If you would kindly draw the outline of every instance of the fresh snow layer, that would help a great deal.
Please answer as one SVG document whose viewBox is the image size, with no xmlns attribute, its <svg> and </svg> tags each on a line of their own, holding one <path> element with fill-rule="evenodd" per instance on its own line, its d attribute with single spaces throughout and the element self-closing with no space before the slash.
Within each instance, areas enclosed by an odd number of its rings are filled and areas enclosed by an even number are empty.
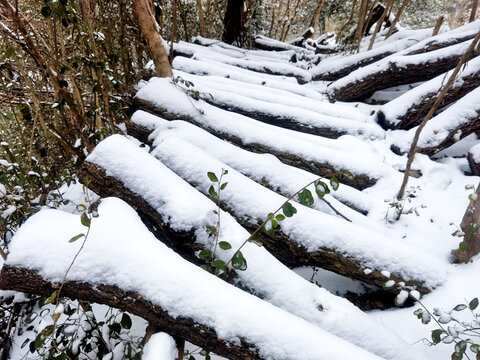
<svg viewBox="0 0 480 360">
<path fill-rule="evenodd" d="M 219 109 L 202 101 L 192 102 L 182 90 L 177 87 L 167 78 L 154 78 L 139 90 L 136 96 L 155 105 L 176 113 L 176 115 L 191 118 L 206 128 L 237 137 L 245 144 L 260 144 L 279 152 L 284 152 L 296 155 L 308 161 L 329 164 L 338 171 L 349 170 L 355 175 L 363 174 L 374 180 L 394 171 L 369 153 L 356 154 L 338 149 L 340 144 L 336 141 L 277 127 L 257 121 L 242 115 Z"/>
<path fill-rule="evenodd" d="M 439 91 L 446 83 L 451 76 L 454 70 L 450 70 L 412 89 L 381 107 L 381 109 L 389 123 L 397 126 L 400 121 L 400 117 L 409 111 L 411 107 L 415 106 L 422 102 L 427 95 L 437 94 Z M 463 82 L 463 78 L 470 77 L 477 74 L 480 70 L 480 57 L 476 57 L 467 62 L 454 82 L 453 87 L 460 86 Z"/>
<path fill-rule="evenodd" d="M 151 140 L 171 136 L 179 137 L 195 145 L 234 168 L 238 171 L 260 183 L 267 182 L 272 189 L 276 189 L 284 195 L 292 195 L 299 189 L 318 178 L 318 176 L 295 167 L 284 164 L 271 154 L 260 154 L 250 152 L 235 146 L 212 135 L 206 131 L 182 120 L 168 121 L 140 110 L 132 114 L 132 123 L 147 127 L 154 123 L 157 131 L 150 135 Z M 338 201 L 343 202 L 354 208 L 367 212 L 371 199 L 358 190 L 349 186 L 341 185 L 338 190 L 326 196 L 326 199 L 345 215 L 354 221 L 362 222 L 367 219 Z M 333 210 L 320 200 L 314 204 L 316 209 L 332 214 Z M 313 184 L 309 189 L 314 193 Z M 351 146 L 355 146 L 355 141 L 351 141 Z"/>
<path fill-rule="evenodd" d="M 248 242 L 241 250 L 248 262 L 248 270 L 238 272 L 242 285 L 251 289 L 257 295 L 273 304 L 357 345 L 388 359 L 417 359 L 419 354 L 410 353 L 410 348 L 390 332 L 386 331 L 378 324 L 370 321 L 368 317 L 346 300 L 333 295 L 324 289 L 310 283 L 292 272 L 263 248 Z M 101 166 L 107 174 L 120 179 L 128 189 L 138 194 L 152 206 L 172 228 L 178 231 L 187 231 L 195 229 L 196 241 L 210 247 L 212 239 L 207 234 L 204 226 L 216 224 L 216 216 L 212 211 L 217 208 L 214 203 L 187 184 L 174 173 L 145 151 L 119 135 L 115 135 L 106 139 L 97 146 L 87 160 Z M 231 215 L 222 211 L 220 236 L 219 241 L 227 241 L 233 246 L 231 251 L 217 251 L 217 256 L 226 262 L 250 234 L 236 222 Z M 201 175 L 206 178 L 207 168 Z M 324 309 L 319 311 L 318 306 Z"/>
<path fill-rule="evenodd" d="M 165 333 L 157 333 L 153 334 L 146 344 L 143 350 L 142 360 L 176 360 L 178 356 L 178 352 L 175 341 L 171 336 Z"/>
<path fill-rule="evenodd" d="M 301 205 L 297 205 L 298 213 L 292 218 L 288 218 L 281 222 L 281 229 L 291 240 L 302 246 L 309 252 L 314 252 L 323 249 L 331 249 L 336 252 L 352 258 L 369 268 L 381 270 L 386 270 L 407 280 L 416 280 L 422 282 L 429 288 L 433 288 L 443 283 L 446 273 L 446 268 L 438 258 L 420 250 L 371 231 L 360 226 Z M 170 137 L 154 143 L 155 147 L 153 153 L 160 160 L 187 181 L 198 183 L 201 190 L 208 194 L 208 188 L 211 184 L 205 174 L 206 171 L 218 171 L 223 168 L 227 168 L 225 164 L 213 158 L 198 148 L 178 138 Z M 228 179 L 229 185 L 222 193 L 222 199 L 238 216 L 259 219 L 265 219 L 267 214 L 284 203 L 286 198 L 275 193 L 250 180 L 233 169 L 229 169 Z"/>
<path fill-rule="evenodd" d="M 475 145 L 471 148 L 469 152 L 472 156 L 473 159 L 476 164 L 480 163 L 480 143 L 476 145 Z"/>
<path fill-rule="evenodd" d="M 447 139 L 451 132 L 457 128 L 479 117 L 480 105 L 479 106 L 480 92 L 480 87 L 469 93 L 438 115 L 430 119 L 425 126 L 420 134 L 418 145 L 419 148 L 427 148 L 437 146 Z M 396 139 L 395 144 L 402 151 L 407 152 L 410 148 L 416 131 L 418 127 L 415 127 L 406 132 L 402 132 L 400 136 Z M 463 137 L 460 131 L 454 136 L 458 136 L 457 140 Z"/>
<path fill-rule="evenodd" d="M 381 60 L 356 70 L 352 72 L 348 75 L 334 82 L 328 87 L 328 91 L 332 93 L 336 90 L 358 81 L 363 81 L 368 76 L 386 71 L 393 63 L 398 68 L 402 68 L 412 64 L 428 66 L 429 63 L 454 56 L 458 56 L 463 55 L 472 41 L 471 39 L 454 45 L 428 52 L 412 55 L 407 55 L 407 53 L 412 47 L 406 49 L 402 52 L 391 55 Z"/>
<path fill-rule="evenodd" d="M 239 344 L 241 340 L 254 344 L 262 357 L 276 359 L 381 359 L 371 353 L 331 334 L 310 323 L 228 284 L 185 260 L 158 240 L 147 230 L 134 210 L 120 199 L 110 198 L 103 200 L 98 209 L 100 216 L 92 221 L 90 233 L 84 248 L 69 272 L 68 280 L 86 282 L 92 285 L 103 284 L 117 286 L 126 291 L 134 291 L 166 311 L 173 317 L 185 317 L 214 329 L 218 337 L 229 343 Z M 42 210 L 28 220 L 13 238 L 7 264 L 37 271 L 47 280 L 60 282 L 82 242 L 69 243 L 68 238 L 85 230 L 78 216 L 57 210 Z"/>
</svg>

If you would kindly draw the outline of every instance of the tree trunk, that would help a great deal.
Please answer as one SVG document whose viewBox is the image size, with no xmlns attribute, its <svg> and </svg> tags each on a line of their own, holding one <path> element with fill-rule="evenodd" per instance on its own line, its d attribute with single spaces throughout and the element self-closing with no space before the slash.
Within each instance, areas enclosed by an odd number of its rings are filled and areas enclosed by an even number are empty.
<svg viewBox="0 0 480 360">
<path fill-rule="evenodd" d="M 205 22 L 203 13 L 202 2 L 201 0 L 197 0 L 197 7 L 199 16 L 200 28 L 200 33 L 202 37 L 205 37 Z"/>
<path fill-rule="evenodd" d="M 456 262 L 460 263 L 463 262 L 467 262 L 474 256 L 480 252 L 480 233 L 479 229 L 480 223 L 480 185 L 479 185 L 467 208 L 461 223 L 460 228 L 464 234 L 461 248 L 452 250 L 452 255 L 454 255 Z M 465 249 L 462 247 L 465 246 Z"/>
<path fill-rule="evenodd" d="M 361 41 L 363 37 L 364 33 L 365 23 L 367 12 L 368 4 L 368 0 L 361 0 L 358 19 L 356 32 L 357 50 L 358 52 L 360 49 Z"/>
<path fill-rule="evenodd" d="M 383 8 L 383 11 L 379 14 L 381 14 L 379 18 L 376 19 L 377 24 L 371 37 L 369 45 L 367 50 L 371 50 L 373 47 L 376 37 L 376 36 L 380 30 L 388 12 L 393 3 L 393 0 L 390 0 L 387 6 L 383 6 L 382 4 L 378 4 L 376 8 Z M 368 34 L 369 29 L 368 27 L 367 32 Z"/>
<path fill-rule="evenodd" d="M 400 18 L 404 10 L 408 3 L 408 0 L 404 0 L 402 4 L 398 10 L 395 16 L 395 18 L 392 24 L 391 25 L 389 30 L 386 36 L 386 38 L 389 38 L 393 33 L 395 29 L 396 25 L 399 21 Z"/>
<path fill-rule="evenodd" d="M 315 32 L 317 29 L 319 17 L 321 13 L 321 11 L 325 2 L 325 0 L 319 0 L 318 4 L 315 10 L 314 14 L 310 23 L 310 27 L 314 29 L 313 33 L 312 33 L 311 37 L 313 37 Z"/>
<path fill-rule="evenodd" d="M 142 35 L 146 42 L 148 51 L 152 57 L 154 63 L 157 76 L 162 77 L 172 77 L 172 73 L 170 64 L 168 60 L 168 55 L 164 46 L 153 14 L 152 5 L 149 0 L 134 0 L 134 7 L 138 20 Z"/>
<path fill-rule="evenodd" d="M 472 5 L 472 7 L 470 15 L 469 22 L 473 22 L 474 21 L 476 17 L 476 13 L 478 6 L 479 0 L 473 0 Z"/>
<path fill-rule="evenodd" d="M 432 33 L 432 37 L 438 35 L 439 32 L 444 20 L 444 16 L 440 16 L 437 20 L 433 31 Z"/>
<path fill-rule="evenodd" d="M 245 32 L 245 22 L 246 14 L 244 10 L 245 5 L 244 0 L 228 0 L 227 9 L 225 13 L 224 22 L 224 31 L 221 40 L 229 44 L 237 43 L 239 45 L 243 43 Z"/>
</svg>

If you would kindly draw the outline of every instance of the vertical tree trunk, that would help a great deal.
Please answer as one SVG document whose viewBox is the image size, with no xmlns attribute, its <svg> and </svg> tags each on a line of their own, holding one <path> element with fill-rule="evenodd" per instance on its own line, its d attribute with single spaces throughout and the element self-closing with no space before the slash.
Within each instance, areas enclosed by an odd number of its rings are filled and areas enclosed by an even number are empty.
<svg viewBox="0 0 480 360">
<path fill-rule="evenodd" d="M 200 27 L 200 32 L 202 37 L 205 37 L 205 20 L 204 20 L 202 4 L 201 0 L 197 0 L 197 5 L 199 17 Z"/>
<path fill-rule="evenodd" d="M 399 20 L 402 14 L 408 3 L 408 0 L 403 0 L 403 2 L 398 10 L 394 20 L 390 27 L 390 28 L 386 36 L 386 38 L 389 38 L 392 34 L 395 28 L 395 27 Z"/>
<path fill-rule="evenodd" d="M 134 0 L 134 9 L 138 19 L 139 25 L 142 35 L 146 42 L 147 48 L 151 56 L 154 63 L 157 76 L 162 77 L 172 77 L 172 72 L 170 64 L 168 60 L 168 55 L 164 46 L 153 14 L 152 3 L 148 0 Z"/>
<path fill-rule="evenodd" d="M 224 31 L 222 36 L 222 40 L 228 44 L 232 44 L 236 41 L 239 45 L 243 42 L 243 38 L 245 33 L 245 21 L 244 0 L 228 0 L 227 7 L 225 14 L 224 21 Z"/>
<path fill-rule="evenodd" d="M 314 30 L 313 34 L 312 32 L 312 37 L 317 29 L 319 17 L 322 9 L 325 2 L 325 0 L 319 0 L 317 7 L 315 10 L 314 14 L 310 23 L 310 28 L 311 26 Z"/>
<path fill-rule="evenodd" d="M 390 0 L 384 10 L 380 18 L 377 22 L 376 26 L 372 35 L 370 41 L 369 45 L 368 50 L 371 50 L 375 41 L 376 37 L 376 36 L 380 30 L 383 23 L 390 8 L 393 4 L 393 0 Z"/>
<path fill-rule="evenodd" d="M 472 4 L 472 8 L 471 10 L 469 22 L 473 22 L 475 20 L 476 16 L 476 11 L 478 7 L 479 0 L 473 0 Z"/>
<path fill-rule="evenodd" d="M 368 5 L 369 0 L 362 0 L 360 4 L 359 14 L 358 19 L 356 33 L 356 39 L 358 44 L 357 47 L 357 51 L 361 50 L 360 49 L 360 46 L 363 35 L 364 26 L 367 13 Z"/>
<path fill-rule="evenodd" d="M 444 20 L 444 18 L 445 17 L 441 16 L 437 19 L 433 32 L 432 31 L 432 36 L 434 36 L 438 34 L 440 30 L 442 24 Z"/>
</svg>

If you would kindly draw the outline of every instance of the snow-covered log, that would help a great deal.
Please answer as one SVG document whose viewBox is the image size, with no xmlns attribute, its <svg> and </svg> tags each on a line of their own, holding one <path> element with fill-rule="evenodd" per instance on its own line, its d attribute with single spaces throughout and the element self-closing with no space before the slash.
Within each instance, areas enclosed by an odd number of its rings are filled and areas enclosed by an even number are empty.
<svg viewBox="0 0 480 360">
<path fill-rule="evenodd" d="M 325 359 L 381 359 L 375 355 L 267 302 L 236 288 L 185 260 L 155 238 L 143 225 L 134 210 L 121 200 L 111 198 L 103 200 L 98 209 L 99 217 L 93 219 L 85 245 L 70 271 L 62 292 L 63 296 L 109 305 L 142 317 L 158 329 L 230 359 L 320 360 Z M 54 292 L 81 245 L 81 240 L 71 244 L 67 239 L 85 230 L 78 216 L 57 210 L 43 210 L 29 219 L 17 233 L 11 243 L 9 257 L 1 272 L 0 281 L 1 288 L 48 296 Z"/>
<path fill-rule="evenodd" d="M 295 167 L 284 164 L 270 154 L 260 154 L 247 151 L 217 137 L 198 127 L 184 121 L 176 120 L 168 121 L 140 110 L 132 114 L 131 121 L 127 123 L 127 129 L 129 134 L 146 143 L 152 140 L 151 133 L 157 129 L 156 137 L 169 135 L 179 137 L 197 146 L 253 180 L 284 196 L 291 196 L 299 189 L 319 177 Z M 343 183 L 338 189 L 330 194 L 325 195 L 325 200 L 352 221 L 371 227 L 376 226 L 370 221 L 366 222 L 367 218 L 360 214 L 367 214 L 371 207 L 371 198 L 364 193 Z M 367 151 L 365 144 L 351 137 L 344 137 L 337 140 L 339 148 L 350 148 L 359 154 Z M 313 204 L 316 209 L 333 215 L 338 214 L 324 202 L 320 201 Z M 323 180 L 328 183 L 328 178 Z"/>
<path fill-rule="evenodd" d="M 276 60 L 270 57 L 269 62 L 266 58 L 248 57 L 240 52 L 223 48 L 222 52 L 216 51 L 210 47 L 206 47 L 199 45 L 181 41 L 173 46 L 177 52 L 184 52 L 188 54 L 192 51 L 194 59 L 203 60 L 207 60 L 212 63 L 219 63 L 231 65 L 243 69 L 249 70 L 255 72 L 281 76 L 292 77 L 296 79 L 301 84 L 307 83 L 311 80 L 311 76 L 309 72 L 298 67 L 288 62 Z"/>
<path fill-rule="evenodd" d="M 421 54 L 411 55 L 395 54 L 376 62 L 354 71 L 348 75 L 332 83 L 328 88 L 329 97 L 333 101 L 352 101 L 366 98 L 376 91 L 394 86 L 432 79 L 434 77 L 455 67 L 462 56 L 470 44 L 471 40 L 458 44 Z M 479 52 L 478 50 L 472 54 L 471 57 L 477 56 Z"/>
<path fill-rule="evenodd" d="M 452 251 L 452 255 L 454 255 L 456 262 L 462 263 L 469 260 L 480 252 L 480 184 L 477 188 L 475 193 L 471 195 L 470 202 L 466 210 L 459 228 L 463 231 L 462 246 Z"/>
<path fill-rule="evenodd" d="M 348 153 L 344 150 L 338 150 L 334 140 L 320 137 L 280 128 L 254 120 L 239 114 L 235 114 L 212 106 L 201 100 L 193 102 L 183 91 L 167 80 L 156 78 L 140 89 L 136 97 L 137 107 L 167 119 L 181 119 L 192 123 L 223 139 L 227 140 L 241 147 L 254 152 L 263 153 L 270 153 L 274 155 L 286 164 L 297 166 L 320 176 L 329 176 L 340 171 L 347 170 L 353 173 L 354 179 L 343 178 L 344 183 L 359 189 L 363 189 L 372 185 L 381 177 L 394 169 L 387 166 L 377 159 L 372 157 L 367 160 L 364 156 Z"/>
<path fill-rule="evenodd" d="M 303 107 L 301 103 L 306 103 L 309 99 L 292 99 L 285 104 L 281 103 L 281 99 L 274 103 L 267 100 L 262 100 L 263 93 L 268 91 L 260 86 L 258 91 L 253 91 L 252 87 L 247 87 L 243 89 L 235 89 L 231 81 L 222 86 L 202 77 L 194 76 L 182 73 L 181 77 L 186 80 L 191 80 L 194 84 L 193 89 L 199 92 L 201 98 L 208 103 L 226 111 L 244 115 L 259 121 L 280 127 L 330 138 L 337 138 L 343 135 L 355 135 L 365 139 L 384 138 L 386 133 L 373 121 L 365 122 L 368 116 L 363 116 L 363 121 L 355 120 L 362 118 L 362 114 L 356 113 L 350 108 L 343 109 L 340 105 L 333 116 L 336 108 L 328 109 L 325 105 L 318 102 L 305 104 L 307 108 L 310 104 L 312 110 Z M 185 91 L 191 91 L 192 87 L 189 83 L 177 82 Z M 354 119 L 344 118 L 343 114 L 348 110 L 350 118 Z M 321 113 L 321 111 L 331 113 L 332 115 Z M 260 92 L 260 96 L 256 96 Z"/>
<path fill-rule="evenodd" d="M 195 243 L 196 248 L 206 247 L 211 248 L 213 240 L 205 228 L 206 225 L 214 225 L 217 217 L 213 212 L 217 207 L 213 202 L 190 186 L 147 152 L 121 136 L 115 135 L 101 142 L 87 160 L 103 166 L 84 163 L 79 179 L 89 178 L 89 186 L 104 196 L 117 195 L 128 201 L 136 210 L 151 232 L 164 242 L 173 233 L 190 233 L 190 243 Z M 391 359 L 403 359 L 416 358 L 411 349 L 385 329 L 378 331 L 378 324 L 372 321 L 350 303 L 307 281 L 285 267 L 264 248 L 248 242 L 241 250 L 249 265 L 245 271 L 237 271 L 235 284 L 249 291 L 265 300 L 330 332 L 383 357 Z M 215 254 L 217 258 L 227 262 L 240 245 L 250 235 L 228 213 L 221 211 L 221 224 L 219 241 L 228 241 L 233 248 L 229 250 L 218 250 Z M 170 246 L 176 251 L 182 253 L 183 243 L 177 244 L 173 242 Z M 437 280 L 444 275 L 436 276 Z"/>
<path fill-rule="evenodd" d="M 480 144 L 477 144 L 471 148 L 467 156 L 468 161 L 473 174 L 480 176 Z"/>
<path fill-rule="evenodd" d="M 429 111 L 440 91 L 445 84 L 446 80 L 451 76 L 452 70 L 434 78 L 420 85 L 382 106 L 377 115 L 379 124 L 384 128 L 405 129 L 409 129 L 419 124 Z M 443 99 L 441 106 L 446 106 L 461 98 L 474 89 L 480 86 L 480 57 L 476 57 L 468 62 L 463 68 L 461 72 L 453 84 L 447 91 Z"/>
<path fill-rule="evenodd" d="M 471 134 L 480 130 L 480 104 L 478 100 L 480 97 L 480 86 L 469 93 L 438 115 L 429 120 L 421 132 L 417 147 L 419 152 L 429 155 L 433 155 L 442 150 L 452 145 L 461 139 Z M 392 146 L 392 150 L 400 154 L 407 153 L 410 149 L 417 127 L 415 127 L 406 132 L 401 134 L 395 141 Z"/>
<path fill-rule="evenodd" d="M 313 55 L 314 53 L 302 47 L 297 46 L 270 38 L 260 35 L 259 35 L 254 39 L 254 44 L 255 48 L 263 50 L 272 51 L 278 51 L 293 50 L 300 53 L 309 53 Z"/>
</svg>

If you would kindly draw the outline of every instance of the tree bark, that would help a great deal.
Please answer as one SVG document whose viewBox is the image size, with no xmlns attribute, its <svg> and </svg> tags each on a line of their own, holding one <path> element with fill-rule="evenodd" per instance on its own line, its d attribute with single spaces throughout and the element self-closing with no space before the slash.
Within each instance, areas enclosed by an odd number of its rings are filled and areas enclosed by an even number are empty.
<svg viewBox="0 0 480 360">
<path fill-rule="evenodd" d="M 134 0 L 134 8 L 142 35 L 146 42 L 148 51 L 152 57 L 154 63 L 157 76 L 162 77 L 172 77 L 172 72 L 170 64 L 168 60 L 168 55 L 162 41 L 162 39 L 159 33 L 152 9 L 152 4 L 147 0 Z"/>
<path fill-rule="evenodd" d="M 395 18 L 391 25 L 389 30 L 386 36 L 386 38 L 389 38 L 393 33 L 395 29 L 397 23 L 398 23 L 401 16 L 408 3 L 408 0 L 403 0 L 403 1 L 395 16 Z"/>
<path fill-rule="evenodd" d="M 205 22 L 203 13 L 202 2 L 201 0 L 197 0 L 197 7 L 199 16 L 200 28 L 200 33 L 202 37 L 205 37 Z"/>
<path fill-rule="evenodd" d="M 255 344 L 249 344 L 242 340 L 238 344 L 228 343 L 217 337 L 215 330 L 204 324 L 199 324 L 188 318 L 176 317 L 169 315 L 168 310 L 154 304 L 144 297 L 133 291 L 127 291 L 108 284 L 92 284 L 84 282 L 67 281 L 62 289 L 62 295 L 74 299 L 104 304 L 136 315 L 146 320 L 162 331 L 167 332 L 175 337 L 183 338 L 190 342 L 224 357 L 234 360 L 258 360 L 262 359 L 257 352 Z M 0 281 L 0 288 L 6 290 L 12 290 L 44 296 L 49 296 L 58 289 L 56 285 L 44 279 L 36 271 L 4 265 L 1 272 Z"/>
<path fill-rule="evenodd" d="M 476 17 L 476 13 L 478 6 L 479 0 L 473 0 L 472 3 L 472 7 L 470 15 L 469 22 L 473 22 L 474 21 Z"/>
<path fill-rule="evenodd" d="M 376 7 L 384 10 L 380 13 L 380 17 L 376 19 L 377 24 L 371 37 L 369 45 L 367 50 L 371 50 L 373 47 L 376 37 L 376 36 L 380 30 L 383 23 L 389 10 L 390 6 L 392 6 L 393 2 L 393 0 L 389 0 L 387 7 L 381 4 L 376 5 L 378 6 Z M 369 29 L 368 27 L 367 32 L 368 34 Z"/>
<path fill-rule="evenodd" d="M 123 185 L 119 180 L 107 175 L 103 169 L 91 163 L 84 162 L 79 169 L 78 176 L 81 182 L 88 178 L 89 188 L 102 197 L 114 196 L 122 199 L 135 209 L 146 226 L 156 237 L 164 242 L 178 253 L 193 262 L 199 263 L 194 254 L 200 248 L 195 245 L 195 238 L 194 231 L 187 234 L 177 232 L 162 220 L 162 214 L 158 214 L 139 194 L 135 194 Z M 360 281 L 382 288 L 385 282 L 385 276 L 381 274 L 381 269 L 375 269 L 368 276 L 364 271 L 365 267 L 357 260 L 347 257 L 333 249 L 323 248 L 317 251 L 310 252 L 294 241 L 289 240 L 288 236 L 283 233 L 277 228 L 273 237 L 260 232 L 257 237 L 267 250 L 279 260 L 288 266 L 294 267 L 303 266 L 317 266 Z M 407 281 L 393 274 L 390 278 L 397 282 L 403 281 L 408 285 L 414 286 L 422 293 L 427 293 L 431 291 L 418 281 Z M 239 216 L 235 220 L 252 233 L 258 227 L 246 217 Z M 225 210 L 231 210 L 226 203 L 220 203 Z"/>
<path fill-rule="evenodd" d="M 174 109 L 164 109 L 154 105 L 147 101 L 135 97 L 134 102 L 136 109 L 140 109 L 169 120 L 173 120 L 180 119 L 191 123 L 207 131 L 216 136 L 247 150 L 258 153 L 269 153 L 274 155 L 283 163 L 297 167 L 321 176 L 327 176 L 338 171 L 331 164 L 325 163 L 321 163 L 301 158 L 297 155 L 275 150 L 261 144 L 245 144 L 241 139 L 234 135 L 228 134 L 205 126 L 199 123 L 193 118 L 176 113 Z M 375 184 L 377 179 L 371 178 L 365 174 L 357 174 L 354 179 L 343 179 L 342 183 L 353 187 L 362 190 Z"/>
<path fill-rule="evenodd" d="M 310 28 L 311 26 L 314 30 L 314 31 L 311 36 L 312 37 L 313 37 L 315 32 L 317 29 L 319 17 L 321 13 L 321 11 L 325 2 L 325 0 L 319 0 L 318 4 L 315 10 L 314 14 L 310 23 Z"/>
<path fill-rule="evenodd" d="M 467 208 L 459 228 L 466 234 L 463 237 L 463 242 L 466 247 L 465 251 L 458 249 L 452 250 L 452 254 L 455 258 L 456 262 L 461 263 L 467 261 L 480 252 L 480 233 L 479 229 L 480 223 L 480 184 L 475 191 L 476 200 L 471 200 Z"/>
<path fill-rule="evenodd" d="M 433 31 L 432 33 L 432 37 L 438 35 L 439 32 L 444 20 L 444 16 L 440 16 L 437 20 Z"/>
<path fill-rule="evenodd" d="M 245 34 L 245 21 L 244 0 L 228 0 L 227 9 L 225 13 L 224 22 L 224 31 L 221 40 L 229 44 L 238 43 L 239 45 L 243 43 L 243 38 Z"/>
</svg>

